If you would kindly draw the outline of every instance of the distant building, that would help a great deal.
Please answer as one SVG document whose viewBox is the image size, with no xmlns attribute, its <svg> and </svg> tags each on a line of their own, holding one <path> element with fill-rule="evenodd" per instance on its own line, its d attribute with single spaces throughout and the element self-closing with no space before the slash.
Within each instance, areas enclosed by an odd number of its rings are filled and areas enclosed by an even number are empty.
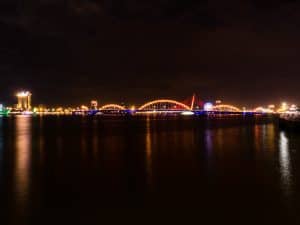
<svg viewBox="0 0 300 225">
<path fill-rule="evenodd" d="M 97 110 L 98 108 L 98 102 L 94 100 L 92 101 L 91 102 L 91 109 L 93 110 Z"/>
<path fill-rule="evenodd" d="M 31 103 L 31 99 L 32 95 L 31 93 L 27 91 L 23 91 L 23 92 L 16 93 L 18 94 L 16 95 L 18 100 L 17 109 L 20 110 L 31 110 L 32 108 Z"/>
<path fill-rule="evenodd" d="M 220 100 L 216 100 L 215 104 L 216 102 L 216 105 L 219 105 L 223 102 Z"/>
</svg>

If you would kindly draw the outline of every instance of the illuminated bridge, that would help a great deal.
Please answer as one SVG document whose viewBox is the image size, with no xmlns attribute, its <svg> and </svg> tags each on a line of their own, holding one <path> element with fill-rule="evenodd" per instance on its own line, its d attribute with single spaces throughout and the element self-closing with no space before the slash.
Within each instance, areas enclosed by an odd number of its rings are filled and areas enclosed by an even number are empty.
<svg viewBox="0 0 300 225">
<path fill-rule="evenodd" d="M 239 113 L 243 111 L 237 107 L 230 105 L 225 105 L 221 104 L 219 105 L 213 106 L 211 111 L 218 112 L 226 112 Z"/>
<path fill-rule="evenodd" d="M 100 111 L 123 111 L 127 109 L 123 106 L 116 104 L 109 104 L 102 106 L 100 109 Z"/>
<path fill-rule="evenodd" d="M 169 114 L 173 113 L 190 115 L 191 114 L 211 113 L 220 114 L 224 113 L 233 114 L 240 114 L 244 112 L 241 109 L 235 106 L 231 105 L 224 104 L 214 105 L 216 106 L 211 105 L 211 108 L 205 109 L 207 108 L 202 109 L 203 107 L 200 108 L 198 104 L 196 107 L 195 101 L 195 97 L 193 95 L 192 101 L 188 104 L 176 100 L 170 99 L 159 99 L 150 101 L 142 105 L 136 109 L 134 107 L 130 108 L 127 108 L 121 105 L 117 104 L 109 104 L 103 105 L 100 109 L 92 111 L 95 114 L 99 113 L 102 114 L 108 113 L 106 114 Z"/>
<path fill-rule="evenodd" d="M 185 104 L 175 100 L 167 99 L 159 99 L 157 100 L 151 101 L 146 103 L 138 108 L 137 113 L 168 113 L 177 112 L 192 111 L 191 107 L 190 107 Z"/>
<path fill-rule="evenodd" d="M 100 109 L 96 109 L 90 110 L 86 113 L 89 115 L 93 115 L 110 114 L 125 114 L 130 111 L 124 107 L 118 104 L 105 104 L 107 105 L 103 105 Z"/>
</svg>

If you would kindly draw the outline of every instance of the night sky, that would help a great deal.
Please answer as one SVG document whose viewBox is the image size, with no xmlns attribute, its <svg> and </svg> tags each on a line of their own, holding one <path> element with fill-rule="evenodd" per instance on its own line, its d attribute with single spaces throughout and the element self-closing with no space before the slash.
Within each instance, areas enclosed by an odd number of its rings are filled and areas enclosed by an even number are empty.
<svg viewBox="0 0 300 225">
<path fill-rule="evenodd" d="M 140 104 L 146 101 L 162 97 L 183 100 L 196 93 L 204 100 L 212 100 L 221 99 L 225 102 L 236 104 L 240 106 L 276 103 L 284 100 L 300 102 L 299 84 L 300 80 L 300 2 L 289 0 L 226 0 L 202 1 L 196 0 L 32 0 L 1 0 L 0 5 L 0 102 L 11 104 L 15 102 L 13 94 L 18 90 L 27 89 L 32 90 L 34 104 L 44 104 L 56 106 L 63 104 L 72 105 L 87 103 L 92 99 L 97 99 L 101 103 L 115 103 Z"/>
</svg>

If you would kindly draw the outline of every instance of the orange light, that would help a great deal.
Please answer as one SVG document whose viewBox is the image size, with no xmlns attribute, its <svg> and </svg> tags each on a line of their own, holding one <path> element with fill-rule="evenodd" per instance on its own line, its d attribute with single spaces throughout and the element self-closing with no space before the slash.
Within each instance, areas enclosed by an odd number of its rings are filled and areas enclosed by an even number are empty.
<svg viewBox="0 0 300 225">
<path fill-rule="evenodd" d="M 237 107 L 236 107 L 232 105 L 218 105 L 213 107 L 214 110 L 218 110 L 222 111 L 224 109 L 228 109 L 230 111 L 237 112 L 241 112 L 242 110 Z"/>
<path fill-rule="evenodd" d="M 103 106 L 102 106 L 100 110 L 117 109 L 120 110 L 125 110 L 125 107 L 122 106 L 117 104 L 108 104 Z"/>
<path fill-rule="evenodd" d="M 190 110 L 192 109 L 188 106 L 180 102 L 174 100 L 166 99 L 161 99 L 152 101 L 146 103 L 140 107 L 139 106 L 139 110 L 143 110 L 149 106 L 154 104 L 161 103 L 169 103 L 173 104 L 178 105 L 184 108 L 185 109 Z"/>
</svg>

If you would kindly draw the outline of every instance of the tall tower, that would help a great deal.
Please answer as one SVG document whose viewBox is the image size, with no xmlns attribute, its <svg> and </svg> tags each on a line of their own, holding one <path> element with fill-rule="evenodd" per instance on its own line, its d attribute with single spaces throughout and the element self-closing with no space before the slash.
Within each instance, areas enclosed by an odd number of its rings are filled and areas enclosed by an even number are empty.
<svg viewBox="0 0 300 225">
<path fill-rule="evenodd" d="M 30 110 L 32 109 L 31 102 L 31 98 L 32 94 L 31 93 L 27 91 L 23 91 L 23 92 L 16 93 L 18 94 L 16 95 L 18 100 L 17 109 L 22 110 Z"/>
</svg>

